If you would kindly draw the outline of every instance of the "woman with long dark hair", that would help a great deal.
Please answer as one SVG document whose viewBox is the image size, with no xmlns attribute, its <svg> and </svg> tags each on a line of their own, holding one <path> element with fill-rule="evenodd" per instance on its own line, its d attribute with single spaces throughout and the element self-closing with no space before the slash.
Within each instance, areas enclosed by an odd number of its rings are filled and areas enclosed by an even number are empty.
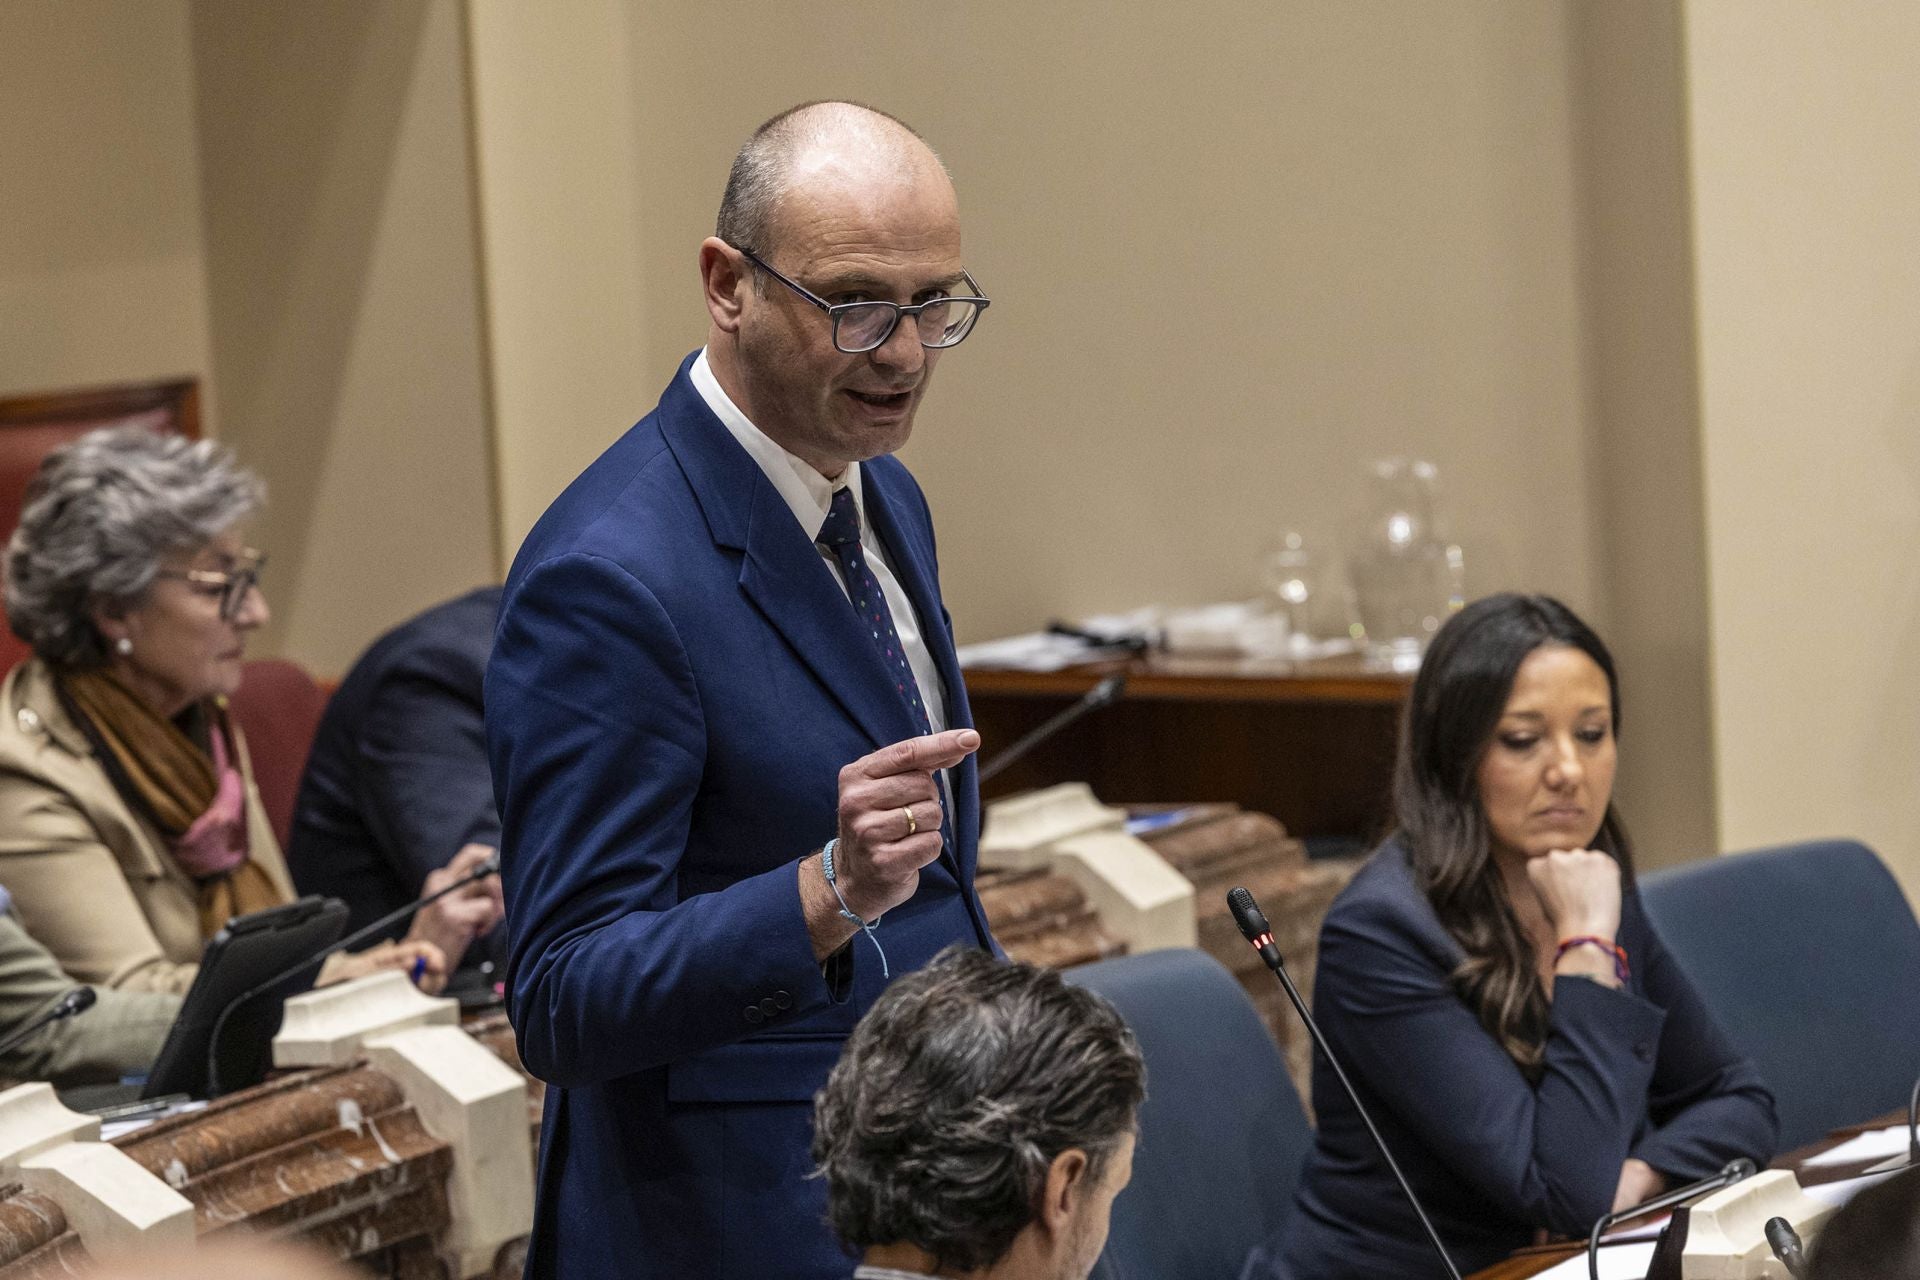
<svg viewBox="0 0 1920 1280">
<path fill-rule="evenodd" d="M 1334 905 L 1322 929 L 1315 992 L 1316 1016 L 1462 1271 L 1487 1266 L 1544 1232 L 1582 1237 L 1600 1216 L 1716 1170 L 1738 1155 L 1765 1162 L 1777 1132 L 1770 1092 L 1717 1026 L 1654 932 L 1634 889 L 1630 842 L 1611 802 L 1621 706 L 1613 660 L 1597 634 L 1551 597 L 1504 594 L 1472 603 L 1436 634 L 1414 685 L 1402 736 L 1394 789 L 1395 830 Z M 1315 1061 L 1316 1137 L 1292 1210 L 1274 1238 L 1248 1261 L 1247 1276 L 1310 1279 L 1433 1275 L 1436 1264 L 1419 1225 L 1326 1063 Z"/>
</svg>

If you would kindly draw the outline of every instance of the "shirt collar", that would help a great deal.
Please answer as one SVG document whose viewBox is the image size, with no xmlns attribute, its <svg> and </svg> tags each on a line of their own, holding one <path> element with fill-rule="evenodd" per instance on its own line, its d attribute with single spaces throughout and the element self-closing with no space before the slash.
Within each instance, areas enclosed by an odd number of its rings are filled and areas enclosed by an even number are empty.
<svg viewBox="0 0 1920 1280">
<path fill-rule="evenodd" d="M 834 493 L 841 487 L 850 488 L 865 529 L 864 500 L 860 463 L 850 463 L 839 481 L 830 481 L 804 460 L 792 454 L 754 425 L 721 387 L 711 369 L 706 348 L 702 349 L 689 370 L 689 379 L 711 411 L 766 475 L 811 541 L 817 541 L 829 513 Z"/>
</svg>

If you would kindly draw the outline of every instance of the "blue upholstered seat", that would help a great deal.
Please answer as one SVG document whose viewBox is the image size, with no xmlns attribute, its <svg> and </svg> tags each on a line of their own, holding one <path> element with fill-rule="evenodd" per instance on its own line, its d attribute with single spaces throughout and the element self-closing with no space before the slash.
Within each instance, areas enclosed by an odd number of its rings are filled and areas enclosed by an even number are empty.
<svg viewBox="0 0 1920 1280">
<path fill-rule="evenodd" d="M 1799 844 L 1710 859 L 1642 877 L 1641 891 L 1649 916 L 1722 1026 L 1755 1062 L 1776 1096 L 1783 1150 L 1806 1144 L 1835 1128 L 1903 1108 L 1920 1067 L 1920 925 L 1891 874 L 1872 851 L 1856 841 L 1836 840 Z"/>
<path fill-rule="evenodd" d="M 1114 1204 L 1111 1236 L 1093 1280 L 1210 1280 L 1236 1276 L 1249 1249 L 1272 1233 L 1290 1199 L 1312 1137 L 1301 1104 L 1278 1051 L 1241 986 L 1221 965 L 1198 950 L 1164 950 L 1107 961 L 1070 971 L 1066 977 L 1105 996 L 1121 1011 L 1139 1040 L 1148 1069 L 1148 1097 L 1142 1109 L 1132 1184 Z"/>
</svg>

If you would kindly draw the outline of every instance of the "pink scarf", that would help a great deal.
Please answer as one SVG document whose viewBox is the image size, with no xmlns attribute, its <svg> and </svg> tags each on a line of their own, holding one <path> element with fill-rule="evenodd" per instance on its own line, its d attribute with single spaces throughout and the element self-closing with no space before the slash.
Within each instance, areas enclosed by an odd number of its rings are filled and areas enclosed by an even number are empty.
<svg viewBox="0 0 1920 1280">
<path fill-rule="evenodd" d="M 172 851 L 181 868 L 198 881 L 235 871 L 249 856 L 244 786 L 240 772 L 231 762 L 223 733 L 217 724 L 209 734 L 212 763 L 218 781 L 213 801 L 172 844 Z"/>
</svg>

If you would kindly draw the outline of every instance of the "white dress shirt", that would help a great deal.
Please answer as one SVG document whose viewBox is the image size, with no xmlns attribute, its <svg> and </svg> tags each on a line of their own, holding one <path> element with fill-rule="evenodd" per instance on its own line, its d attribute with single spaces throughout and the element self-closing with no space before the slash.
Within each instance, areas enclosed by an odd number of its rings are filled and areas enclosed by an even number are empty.
<svg viewBox="0 0 1920 1280">
<path fill-rule="evenodd" d="M 835 492 L 842 487 L 850 488 L 860 516 L 861 542 L 864 557 L 879 584 L 919 690 L 933 733 L 948 728 L 944 685 L 921 631 L 920 621 L 877 538 L 865 508 L 860 463 L 850 463 L 838 481 L 828 480 L 809 464 L 784 449 L 753 424 L 718 384 L 703 348 L 690 369 L 690 381 L 711 410 L 771 482 L 848 597 L 850 609 L 852 598 L 834 555 L 817 541 L 829 514 Z"/>
</svg>

